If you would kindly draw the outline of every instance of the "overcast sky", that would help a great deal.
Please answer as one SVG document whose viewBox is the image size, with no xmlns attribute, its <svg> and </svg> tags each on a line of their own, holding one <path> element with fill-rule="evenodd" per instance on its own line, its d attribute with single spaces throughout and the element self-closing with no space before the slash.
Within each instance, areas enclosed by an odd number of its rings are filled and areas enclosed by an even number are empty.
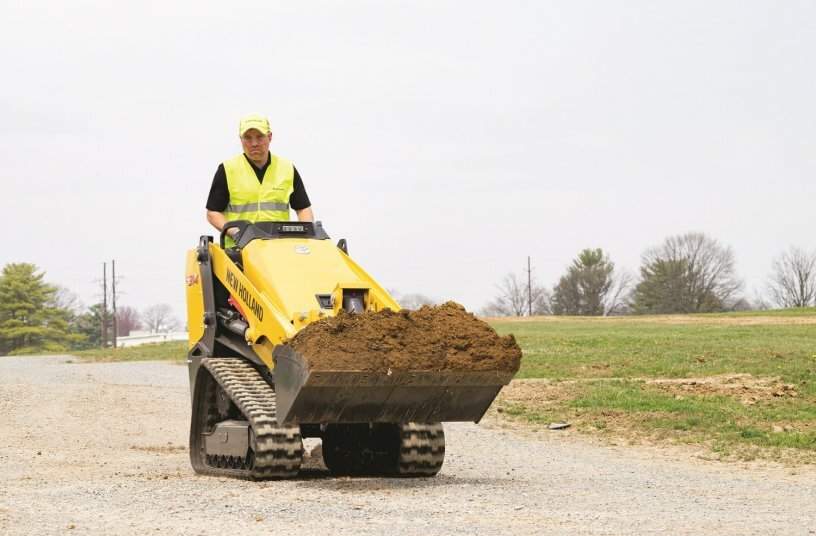
<svg viewBox="0 0 816 536">
<path fill-rule="evenodd" d="M 302 175 L 316 214 L 334 240 L 347 238 L 351 255 L 385 287 L 458 301 L 476 311 L 496 294 L 495 285 L 510 271 L 520 275 L 530 255 L 538 283 L 551 287 L 582 247 L 602 247 L 619 267 L 636 273 L 643 250 L 674 234 L 700 230 L 735 250 L 748 297 L 763 286 L 773 257 L 789 246 L 816 248 L 813 219 L 816 180 L 816 2 L 800 2 L 416 1 L 206 2 L 72 0 L 68 2 L 5 2 L 0 24 L 2 194 L 5 208 L 0 263 L 33 262 L 46 272 L 46 279 L 77 292 L 86 305 L 97 301 L 103 261 L 116 260 L 121 304 L 142 308 L 165 301 L 184 321 L 184 256 L 202 234 L 213 234 L 205 219 L 205 202 L 217 164 L 240 151 L 236 125 L 243 114 L 256 111 L 270 117 L 274 136 L 272 151 L 292 160 Z"/>
</svg>

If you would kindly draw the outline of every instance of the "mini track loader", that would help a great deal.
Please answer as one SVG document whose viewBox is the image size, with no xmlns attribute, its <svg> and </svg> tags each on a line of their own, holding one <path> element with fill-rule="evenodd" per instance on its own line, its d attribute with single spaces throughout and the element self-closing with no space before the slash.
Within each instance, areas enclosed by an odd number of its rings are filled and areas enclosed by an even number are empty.
<svg viewBox="0 0 816 536">
<path fill-rule="evenodd" d="M 490 372 L 310 370 L 309 360 L 283 343 L 309 324 L 345 311 L 356 314 L 400 308 L 393 298 L 348 256 L 345 239 L 334 246 L 320 223 L 280 222 L 255 223 L 233 221 L 224 226 L 218 243 L 203 235 L 197 248 L 187 252 L 186 268 L 189 344 L 188 362 L 192 401 L 189 457 L 197 473 L 251 479 L 294 477 L 298 473 L 303 455 L 302 437 L 322 437 L 324 462 L 333 473 L 411 476 L 435 475 L 443 464 L 445 445 L 442 421 L 479 421 L 504 384 L 508 384 L 515 371 Z M 238 228 L 237 248 L 224 248 L 226 231 Z"/>
</svg>

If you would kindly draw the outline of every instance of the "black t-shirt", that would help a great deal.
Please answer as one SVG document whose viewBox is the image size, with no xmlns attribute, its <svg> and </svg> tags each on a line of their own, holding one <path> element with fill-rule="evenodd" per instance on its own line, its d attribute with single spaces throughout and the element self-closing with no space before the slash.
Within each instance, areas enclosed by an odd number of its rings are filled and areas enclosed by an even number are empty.
<svg viewBox="0 0 816 536">
<path fill-rule="evenodd" d="M 220 164 L 215 174 L 209 194 L 206 206 L 207 210 L 219 212 L 224 212 L 228 206 L 230 197 L 224 164 Z M 290 207 L 296 211 L 302 210 L 311 206 L 311 204 L 301 178 L 296 168 L 294 169 L 293 190 L 289 200 Z M 265 165 L 261 168 L 256 167 L 254 163 L 247 158 L 259 181 L 263 182 L 263 177 L 271 161 L 271 156 Z"/>
</svg>

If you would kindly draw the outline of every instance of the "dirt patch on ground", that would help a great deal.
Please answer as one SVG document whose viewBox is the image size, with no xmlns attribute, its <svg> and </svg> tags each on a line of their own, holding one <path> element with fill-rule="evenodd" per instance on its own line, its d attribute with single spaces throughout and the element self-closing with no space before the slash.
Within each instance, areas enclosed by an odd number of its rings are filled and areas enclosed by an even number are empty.
<svg viewBox="0 0 816 536">
<path fill-rule="evenodd" d="M 647 380 L 644 385 L 649 388 L 671 393 L 677 396 L 691 395 L 698 396 L 726 396 L 739 399 L 743 405 L 752 405 L 763 400 L 767 400 L 777 397 L 794 397 L 798 396 L 795 385 L 782 383 L 778 377 L 755 377 L 750 374 L 725 374 L 715 376 L 699 378 L 667 379 L 659 379 Z"/>
<path fill-rule="evenodd" d="M 588 381 L 582 380 L 569 380 L 554 382 L 544 379 L 515 379 L 501 391 L 494 406 L 496 413 L 505 418 L 509 415 L 511 419 L 534 429 L 546 428 L 552 422 L 569 423 L 571 427 L 585 432 L 593 430 L 591 423 L 604 422 L 604 428 L 620 430 L 631 430 L 632 412 L 615 409 L 607 409 L 594 413 L 582 413 L 569 406 L 570 402 L 585 392 Z M 526 411 L 535 411 L 546 420 L 534 422 L 519 421 L 513 417 L 515 407 L 522 407 Z M 647 412 L 639 412 L 637 418 L 641 419 L 650 416 Z M 589 381 L 605 381 L 594 379 Z"/>
<path fill-rule="evenodd" d="M 312 370 L 350 370 L 403 371 L 407 370 L 442 371 L 518 371 L 522 352 L 512 335 L 500 337 L 492 327 L 465 310 L 462 306 L 451 301 L 438 306 L 424 306 L 418 310 L 385 311 L 360 314 L 342 314 L 312 323 L 286 343 L 307 359 Z"/>
<path fill-rule="evenodd" d="M 758 377 L 745 373 L 738 373 L 696 378 L 666 379 L 662 378 L 642 380 L 644 389 L 675 395 L 676 397 L 695 396 L 725 396 L 737 399 L 744 405 L 753 405 L 759 402 L 783 397 L 792 398 L 799 396 L 796 385 L 783 383 L 778 377 Z M 570 402 L 582 389 L 582 385 L 588 382 L 611 381 L 616 379 L 570 380 L 553 383 L 545 379 L 516 379 L 503 389 L 498 397 L 499 403 L 512 404 L 520 403 L 531 409 L 539 409 L 556 404 Z"/>
<path fill-rule="evenodd" d="M 811 449 L 778 447 L 764 448 L 755 445 L 736 442 L 712 428 L 702 431 L 710 436 L 707 440 L 693 429 L 688 428 L 687 415 L 663 411 L 631 411 L 615 408 L 589 408 L 575 407 L 571 403 L 593 389 L 592 384 L 628 380 L 621 378 L 606 379 L 584 379 L 553 382 L 543 379 L 514 380 L 502 390 L 486 418 L 515 429 L 547 434 L 552 437 L 575 433 L 594 438 L 607 444 L 619 444 L 661 446 L 671 445 L 694 449 L 696 458 L 725 461 L 741 461 L 759 459 L 778 460 L 791 466 L 816 463 L 816 453 Z M 746 406 L 766 403 L 770 408 L 774 401 L 802 398 L 795 385 L 783 383 L 778 377 L 755 377 L 750 374 L 726 374 L 711 377 L 678 379 L 628 379 L 641 385 L 642 389 L 681 399 L 696 397 L 726 396 L 738 400 Z M 771 436 L 778 434 L 812 434 L 816 429 L 816 423 L 780 420 L 756 422 L 739 417 L 738 423 L 749 428 L 758 429 Z M 565 430 L 548 430 L 550 423 L 567 423 L 572 426 Z M 663 422 L 661 427 L 648 426 L 648 421 Z"/>
<path fill-rule="evenodd" d="M 570 400 L 576 392 L 576 381 L 566 381 L 554 383 L 546 379 L 515 379 L 501 390 L 498 399 L 500 403 L 509 404 L 521 403 L 528 407 L 537 409 L 559 402 Z"/>
</svg>

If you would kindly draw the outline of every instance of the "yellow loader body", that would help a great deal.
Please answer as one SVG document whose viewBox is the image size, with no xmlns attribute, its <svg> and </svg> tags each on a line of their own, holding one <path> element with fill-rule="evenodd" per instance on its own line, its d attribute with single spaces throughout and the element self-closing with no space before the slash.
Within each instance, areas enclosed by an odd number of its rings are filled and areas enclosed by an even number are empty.
<svg viewBox="0 0 816 536">
<path fill-rule="evenodd" d="M 348 256 L 344 239 L 335 247 L 319 223 L 275 222 L 265 223 L 229 222 L 222 232 L 220 244 L 202 236 L 198 247 L 187 253 L 186 266 L 189 342 L 188 360 L 193 408 L 190 443 L 193 466 L 200 473 L 255 479 L 294 476 L 299 466 L 300 437 L 323 437 L 326 462 L 333 471 L 359 467 L 386 467 L 388 471 L 406 475 L 433 475 L 441 466 L 445 448 L 441 420 L 478 421 L 514 372 L 381 371 L 311 370 L 307 356 L 302 356 L 284 343 L 313 322 L 345 312 L 356 314 L 400 309 L 398 303 L 376 281 Z M 398 455 L 406 442 L 427 445 L 417 459 L 409 463 Z M 238 248 L 224 249 L 225 232 L 232 227 L 239 228 Z"/>
</svg>

